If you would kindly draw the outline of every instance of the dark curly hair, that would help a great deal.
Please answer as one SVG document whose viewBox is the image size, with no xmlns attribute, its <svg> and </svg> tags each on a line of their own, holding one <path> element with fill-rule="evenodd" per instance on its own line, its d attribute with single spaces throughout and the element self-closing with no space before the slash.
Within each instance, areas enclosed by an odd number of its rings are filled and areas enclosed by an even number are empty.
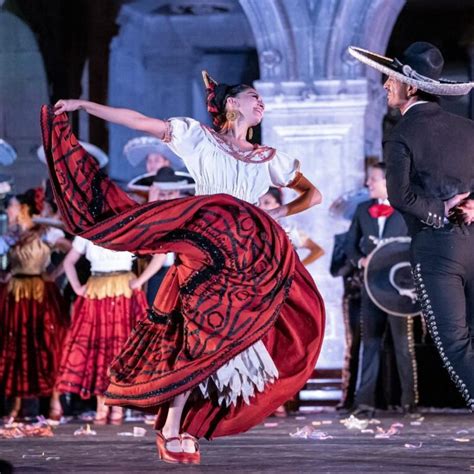
<svg viewBox="0 0 474 474">
<path fill-rule="evenodd" d="M 269 187 L 268 191 L 264 194 L 268 194 L 272 196 L 277 202 L 280 206 L 283 204 L 282 193 L 280 189 L 276 187 Z"/>
<path fill-rule="evenodd" d="M 30 216 L 40 214 L 44 204 L 44 191 L 40 188 L 32 188 L 21 194 L 16 195 L 16 198 L 20 204 L 27 205 Z"/>
<path fill-rule="evenodd" d="M 206 89 L 207 95 L 207 108 L 213 120 L 213 125 L 217 130 L 221 130 L 227 121 L 226 116 L 226 102 L 228 98 L 235 97 L 240 93 L 253 88 L 250 86 L 245 84 L 229 85 L 221 83 L 216 85 L 216 84 L 211 83 L 209 88 Z"/>
</svg>

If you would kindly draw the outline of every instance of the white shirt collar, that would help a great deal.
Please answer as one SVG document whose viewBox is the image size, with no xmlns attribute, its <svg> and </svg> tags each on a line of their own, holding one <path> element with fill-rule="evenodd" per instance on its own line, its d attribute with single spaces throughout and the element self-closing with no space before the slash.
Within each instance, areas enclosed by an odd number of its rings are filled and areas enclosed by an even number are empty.
<svg viewBox="0 0 474 474">
<path fill-rule="evenodd" d="M 402 114 L 403 115 L 405 115 L 409 109 L 410 110 L 412 107 L 423 104 L 428 103 L 428 101 L 418 101 L 416 102 L 415 102 L 406 108 Z"/>
</svg>

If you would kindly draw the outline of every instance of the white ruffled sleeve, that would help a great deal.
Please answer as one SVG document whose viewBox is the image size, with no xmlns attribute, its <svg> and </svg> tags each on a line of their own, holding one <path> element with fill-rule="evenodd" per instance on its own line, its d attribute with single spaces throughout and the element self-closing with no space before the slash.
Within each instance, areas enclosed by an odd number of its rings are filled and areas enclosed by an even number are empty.
<svg viewBox="0 0 474 474">
<path fill-rule="evenodd" d="M 183 117 L 168 118 L 169 130 L 164 141 L 171 150 L 182 159 L 185 163 L 193 158 L 198 152 L 203 143 L 204 133 L 202 126 L 199 122 L 191 118 Z"/>
<path fill-rule="evenodd" d="M 293 181 L 300 170 L 300 164 L 299 160 L 293 158 L 285 153 L 277 152 L 273 158 L 269 162 L 269 171 L 272 184 L 277 187 L 285 187 Z"/>
<path fill-rule="evenodd" d="M 85 239 L 79 236 L 76 236 L 73 241 L 72 246 L 72 248 L 78 252 L 79 253 L 83 255 L 86 253 L 88 244 L 88 240 Z"/>
</svg>

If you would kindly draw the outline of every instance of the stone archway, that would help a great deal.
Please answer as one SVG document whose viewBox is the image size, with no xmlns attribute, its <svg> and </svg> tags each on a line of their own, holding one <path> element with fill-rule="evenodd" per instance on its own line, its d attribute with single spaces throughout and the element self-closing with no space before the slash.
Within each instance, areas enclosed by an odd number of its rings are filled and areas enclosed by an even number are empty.
<svg viewBox="0 0 474 474">
<path fill-rule="evenodd" d="M 18 154 L 18 158 L 5 172 L 15 178 L 15 192 L 22 192 L 29 188 L 39 186 L 47 174 L 46 167 L 36 158 L 36 150 L 41 142 L 41 133 L 39 123 L 39 112 L 41 105 L 48 102 L 47 83 L 43 60 L 33 33 L 27 25 L 14 15 L 0 7 L 0 136 L 14 146 Z"/>
</svg>

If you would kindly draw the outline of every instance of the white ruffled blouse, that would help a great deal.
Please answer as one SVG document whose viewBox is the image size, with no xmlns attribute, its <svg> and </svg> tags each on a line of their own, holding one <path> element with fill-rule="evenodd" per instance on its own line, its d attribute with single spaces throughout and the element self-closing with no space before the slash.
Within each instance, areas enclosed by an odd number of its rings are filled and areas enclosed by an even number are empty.
<svg viewBox="0 0 474 474">
<path fill-rule="evenodd" d="M 225 142 L 217 132 L 195 120 L 190 118 L 170 118 L 169 122 L 170 126 L 170 140 L 167 144 L 171 150 L 183 160 L 189 172 L 196 182 L 196 195 L 208 195 L 225 193 L 254 204 L 258 203 L 258 199 L 265 194 L 270 186 L 282 187 L 286 186 L 293 181 L 300 167 L 299 161 L 270 147 L 262 146 L 256 146 L 253 150 L 245 152 L 234 148 Z"/>
</svg>

